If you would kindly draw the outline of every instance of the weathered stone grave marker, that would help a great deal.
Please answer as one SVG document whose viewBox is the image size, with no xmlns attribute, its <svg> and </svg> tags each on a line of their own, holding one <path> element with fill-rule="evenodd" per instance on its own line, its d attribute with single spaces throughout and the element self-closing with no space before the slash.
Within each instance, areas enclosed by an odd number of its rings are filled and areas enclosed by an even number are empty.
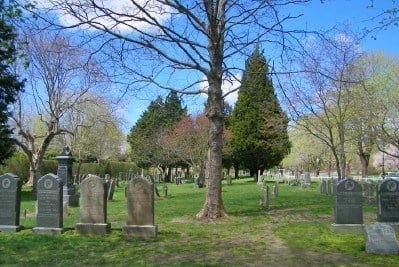
<svg viewBox="0 0 399 267">
<path fill-rule="evenodd" d="M 32 229 L 34 233 L 45 234 L 59 234 L 64 231 L 63 226 L 63 183 L 59 180 L 57 176 L 53 174 L 48 174 L 39 179 L 37 186 L 37 206 L 36 227 Z"/>
<path fill-rule="evenodd" d="M 279 195 L 279 186 L 278 182 L 275 182 L 275 184 L 273 188 L 273 191 L 274 197 L 278 197 Z"/>
<path fill-rule="evenodd" d="M 377 224 L 370 225 L 365 227 L 366 251 L 366 252 L 370 253 L 389 254 L 397 254 L 399 251 L 399 245 L 395 235 L 395 230 L 390 225 L 383 223 L 375 223 Z"/>
<path fill-rule="evenodd" d="M 75 186 L 73 182 L 72 170 L 73 160 L 72 154 L 69 148 L 65 146 L 56 158 L 58 162 L 57 173 L 58 178 L 62 181 L 63 185 L 63 189 L 64 201 L 68 203 L 69 206 L 76 207 L 79 205 L 79 196 Z"/>
<path fill-rule="evenodd" d="M 126 225 L 122 227 L 122 232 L 125 237 L 133 236 L 140 238 L 151 238 L 156 236 L 157 232 L 157 227 L 154 223 L 154 192 L 153 185 L 145 179 L 138 177 L 139 178 L 134 178 L 128 183 L 126 191 L 127 199 L 127 214 Z"/>
<path fill-rule="evenodd" d="M 263 208 L 267 210 L 268 208 L 269 210 L 270 202 L 270 191 L 269 186 L 265 185 L 262 189 L 262 204 Z"/>
<path fill-rule="evenodd" d="M 363 223 L 362 200 L 362 190 L 361 185 L 357 182 L 351 179 L 344 179 L 338 183 L 336 195 L 334 197 L 335 201 L 334 214 L 334 222 L 332 225 L 332 230 L 336 232 L 359 231 L 363 231 Z"/>
<path fill-rule="evenodd" d="M 93 175 L 89 175 L 81 184 L 80 188 L 81 192 L 80 205 L 80 222 L 76 224 L 76 229 L 80 234 L 87 235 L 101 235 L 109 233 L 111 227 L 110 223 L 107 223 L 107 203 L 106 199 L 107 193 L 106 188 L 106 184 L 105 180 L 97 176 Z"/>
<path fill-rule="evenodd" d="M 22 183 L 20 179 L 15 175 L 11 173 L 7 173 L 0 176 L 0 231 L 7 232 L 19 232 L 24 227 L 20 225 L 20 215 L 21 193 L 21 189 Z"/>
<path fill-rule="evenodd" d="M 327 195 L 332 195 L 332 181 L 333 180 L 329 179 L 327 181 Z"/>
<path fill-rule="evenodd" d="M 392 179 L 385 179 L 382 183 L 378 185 L 377 196 L 377 221 L 382 222 L 389 223 L 395 230 L 399 230 L 399 181 Z"/>
<path fill-rule="evenodd" d="M 110 182 L 108 190 L 107 199 L 109 200 L 113 200 L 114 190 L 115 192 L 116 181 L 115 179 L 111 179 Z"/>
</svg>

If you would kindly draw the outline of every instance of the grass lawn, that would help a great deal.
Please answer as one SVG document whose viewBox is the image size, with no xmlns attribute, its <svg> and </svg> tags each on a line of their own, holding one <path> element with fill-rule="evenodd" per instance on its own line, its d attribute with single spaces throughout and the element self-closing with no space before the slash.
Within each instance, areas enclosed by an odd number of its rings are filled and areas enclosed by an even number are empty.
<svg viewBox="0 0 399 267">
<path fill-rule="evenodd" d="M 365 253 L 365 246 L 363 234 L 336 234 L 329 231 L 332 220 L 333 201 L 332 196 L 319 195 L 317 182 L 307 189 L 280 184 L 279 198 L 272 197 L 271 208 L 265 212 L 260 205 L 261 188 L 250 179 L 233 180 L 233 186 L 223 185 L 223 197 L 225 206 L 229 216 L 215 222 L 203 222 L 195 219 L 195 215 L 203 205 L 205 189 L 194 189 L 193 184 L 169 185 L 168 197 L 162 197 L 156 200 L 155 213 L 158 235 L 156 239 L 144 241 L 136 240 L 125 240 L 121 238 L 121 228 L 125 222 L 126 206 L 123 187 L 117 188 L 113 200 L 108 202 L 108 220 L 111 224 L 112 230 L 111 234 L 101 237 L 82 237 L 73 230 L 75 223 L 79 221 L 79 208 L 69 208 L 69 215 L 64 220 L 64 227 L 70 229 L 60 236 L 33 235 L 31 230 L 35 225 L 34 211 L 36 203 L 28 191 L 23 191 L 21 210 L 21 223 L 26 229 L 18 233 L 0 233 L 0 266 L 29 266 L 166 266 L 399 266 L 399 255 L 383 256 Z M 365 204 L 364 215 L 365 223 L 373 223 L 376 219 L 376 208 Z"/>
</svg>

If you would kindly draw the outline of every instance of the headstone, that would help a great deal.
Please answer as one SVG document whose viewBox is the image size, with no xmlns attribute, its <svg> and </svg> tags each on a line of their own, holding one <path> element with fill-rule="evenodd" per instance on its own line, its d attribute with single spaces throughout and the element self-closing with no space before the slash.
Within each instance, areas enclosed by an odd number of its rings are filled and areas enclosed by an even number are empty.
<svg viewBox="0 0 399 267">
<path fill-rule="evenodd" d="M 362 190 L 361 185 L 357 182 L 351 179 L 344 179 L 338 183 L 336 195 L 334 197 L 335 201 L 334 214 L 334 224 L 332 225 L 332 229 L 337 232 L 356 231 L 363 231 L 363 223 L 362 200 Z"/>
<path fill-rule="evenodd" d="M 301 187 L 304 188 L 310 187 L 311 183 L 311 177 L 309 172 L 305 172 L 305 173 L 301 175 Z"/>
<path fill-rule="evenodd" d="M 80 208 L 80 222 L 76 224 L 76 229 L 78 233 L 85 235 L 101 235 L 109 233 L 111 228 L 110 223 L 107 223 L 107 202 L 106 198 L 107 196 L 106 185 L 105 180 L 97 176 L 93 175 L 89 175 L 81 184 L 80 191 L 81 189 Z"/>
<path fill-rule="evenodd" d="M 163 192 L 165 197 L 167 197 L 168 193 L 168 188 L 167 183 L 163 183 Z"/>
<path fill-rule="evenodd" d="M 125 237 L 132 236 L 140 238 L 151 238 L 156 236 L 157 232 L 157 227 L 154 223 L 154 192 L 153 185 L 146 180 L 140 177 L 138 178 L 134 178 L 128 183 L 126 192 L 127 196 L 127 214 L 126 225 L 122 227 L 122 232 Z"/>
<path fill-rule="evenodd" d="M 76 207 L 79 205 L 79 196 L 77 192 L 76 187 L 73 183 L 72 168 L 73 163 L 73 159 L 72 154 L 69 147 L 64 147 L 62 151 L 60 152 L 56 158 L 58 162 L 57 175 L 62 182 L 64 187 L 63 186 L 63 191 L 64 199 L 68 204 L 69 206 Z"/>
<path fill-rule="evenodd" d="M 397 254 L 399 251 L 399 245 L 395 235 L 395 230 L 390 225 L 383 223 L 375 223 L 377 224 L 370 225 L 365 227 L 366 251 L 366 252 L 370 253 L 389 254 Z"/>
<path fill-rule="evenodd" d="M 278 197 L 279 193 L 279 187 L 277 182 L 276 182 L 273 188 L 274 197 Z"/>
<path fill-rule="evenodd" d="M 332 183 L 331 179 L 328 179 L 327 182 L 327 195 L 332 195 Z"/>
<path fill-rule="evenodd" d="M 34 233 L 45 234 L 50 234 L 50 235 L 62 233 L 64 231 L 63 226 L 63 185 L 61 180 L 59 180 L 57 176 L 53 174 L 48 174 L 39 179 L 37 187 L 37 206 L 36 227 L 32 229 Z"/>
<path fill-rule="evenodd" d="M 232 185 L 232 177 L 229 175 L 227 175 L 226 178 L 227 185 Z"/>
<path fill-rule="evenodd" d="M 16 175 L 9 173 L 0 176 L 0 231 L 5 232 L 19 232 L 24 227 L 20 225 L 20 215 L 21 193 L 21 188 L 22 184 L 20 179 Z"/>
<path fill-rule="evenodd" d="M 267 210 L 268 208 L 269 210 L 270 202 L 270 192 L 269 185 L 268 187 L 267 185 L 263 187 L 262 192 L 262 204 L 263 208 Z"/>
<path fill-rule="evenodd" d="M 382 183 L 378 185 L 377 196 L 377 222 L 384 222 L 394 224 L 399 224 L 399 181 L 392 179 L 385 179 Z M 398 230 L 398 225 L 392 225 L 396 230 Z"/>
<path fill-rule="evenodd" d="M 113 200 L 113 197 L 115 189 L 116 184 L 116 180 L 112 179 L 111 179 L 108 190 L 107 199 L 109 200 Z"/>
<path fill-rule="evenodd" d="M 335 195 L 336 194 L 336 190 L 338 182 L 338 180 L 336 179 L 332 179 L 332 194 Z"/>
<path fill-rule="evenodd" d="M 133 177 L 133 171 L 131 167 L 128 171 L 127 176 L 127 180 L 130 181 Z"/>
</svg>

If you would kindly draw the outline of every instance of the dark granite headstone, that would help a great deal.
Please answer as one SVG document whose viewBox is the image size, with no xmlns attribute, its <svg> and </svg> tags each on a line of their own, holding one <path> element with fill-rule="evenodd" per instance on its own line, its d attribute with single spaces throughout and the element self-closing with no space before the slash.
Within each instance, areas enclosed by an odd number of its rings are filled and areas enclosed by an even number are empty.
<svg viewBox="0 0 399 267">
<path fill-rule="evenodd" d="M 337 187 L 337 191 L 335 196 L 335 224 L 363 224 L 362 199 L 362 190 L 361 185 L 357 182 L 351 179 L 345 179 L 338 183 Z"/>
<path fill-rule="evenodd" d="M 62 181 L 64 187 L 63 188 L 64 201 L 68 203 L 69 206 L 76 207 L 79 205 L 79 196 L 73 183 L 72 167 L 73 163 L 73 159 L 72 154 L 68 146 L 63 148 L 63 149 L 56 158 L 58 162 L 57 173 L 58 178 Z"/>
<path fill-rule="evenodd" d="M 106 234 L 110 232 L 110 224 L 106 222 L 107 212 L 107 203 L 106 199 L 107 193 L 106 188 L 106 184 L 104 179 L 94 175 L 89 175 L 86 179 L 82 181 L 80 188 L 81 192 L 80 205 L 80 222 L 76 224 L 76 229 L 80 234 L 87 235 L 99 235 Z"/>
<path fill-rule="evenodd" d="M 157 226 L 154 225 L 154 185 L 145 179 L 140 177 L 131 179 L 127 186 L 126 192 L 127 200 L 127 214 L 126 225 L 122 229 L 123 234 L 125 237 L 132 236 L 140 238 L 148 238 L 155 237 L 157 232 Z"/>
<path fill-rule="evenodd" d="M 394 229 L 390 225 L 383 223 L 377 223 L 372 225 L 365 227 L 366 251 L 366 252 L 370 253 L 389 254 L 397 254 L 399 251 L 399 245 L 396 238 Z"/>
<path fill-rule="evenodd" d="M 334 196 L 335 201 L 334 212 L 334 222 L 331 226 L 332 231 L 337 232 L 363 232 L 364 230 L 363 220 L 362 203 L 362 189 L 361 185 L 357 182 L 351 179 L 346 179 L 341 181 L 337 185 L 336 189 L 336 193 Z"/>
<path fill-rule="evenodd" d="M 0 231 L 7 232 L 19 232 L 24 227 L 19 224 L 20 214 L 21 192 L 21 188 L 22 184 L 20 179 L 16 175 L 9 173 L 0 176 Z"/>
<path fill-rule="evenodd" d="M 58 234 L 64 232 L 63 225 L 63 202 L 62 181 L 60 181 L 56 175 L 52 174 L 48 174 L 39 179 L 37 187 L 37 214 L 36 218 L 37 220 L 36 227 L 32 229 L 34 233 L 54 234 Z"/>
<path fill-rule="evenodd" d="M 392 179 L 385 179 L 382 183 L 378 185 L 377 196 L 377 210 L 378 208 L 377 217 L 377 221 L 382 222 L 386 222 L 399 223 L 399 181 Z"/>
</svg>

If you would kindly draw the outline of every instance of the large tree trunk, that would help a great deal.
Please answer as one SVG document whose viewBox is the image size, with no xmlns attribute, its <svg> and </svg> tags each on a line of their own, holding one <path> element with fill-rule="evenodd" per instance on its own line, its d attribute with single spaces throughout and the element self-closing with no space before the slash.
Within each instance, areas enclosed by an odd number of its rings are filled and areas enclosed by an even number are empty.
<svg viewBox="0 0 399 267">
<path fill-rule="evenodd" d="M 221 79 L 211 79 L 208 77 L 209 84 L 208 99 L 207 114 L 210 124 L 208 140 L 208 147 L 206 172 L 208 184 L 207 185 L 206 198 L 202 210 L 197 214 L 197 218 L 202 219 L 215 219 L 226 216 L 222 200 L 221 193 L 222 169 L 222 148 L 223 144 L 222 140 L 223 134 L 223 112 L 222 114 L 223 101 L 221 87 Z"/>
<path fill-rule="evenodd" d="M 41 164 L 41 157 L 35 154 L 33 154 L 29 160 L 29 178 L 27 184 L 27 185 L 32 186 L 33 193 L 34 192 L 36 192 L 36 188 L 38 179 L 40 179 L 39 169 Z"/>
</svg>

